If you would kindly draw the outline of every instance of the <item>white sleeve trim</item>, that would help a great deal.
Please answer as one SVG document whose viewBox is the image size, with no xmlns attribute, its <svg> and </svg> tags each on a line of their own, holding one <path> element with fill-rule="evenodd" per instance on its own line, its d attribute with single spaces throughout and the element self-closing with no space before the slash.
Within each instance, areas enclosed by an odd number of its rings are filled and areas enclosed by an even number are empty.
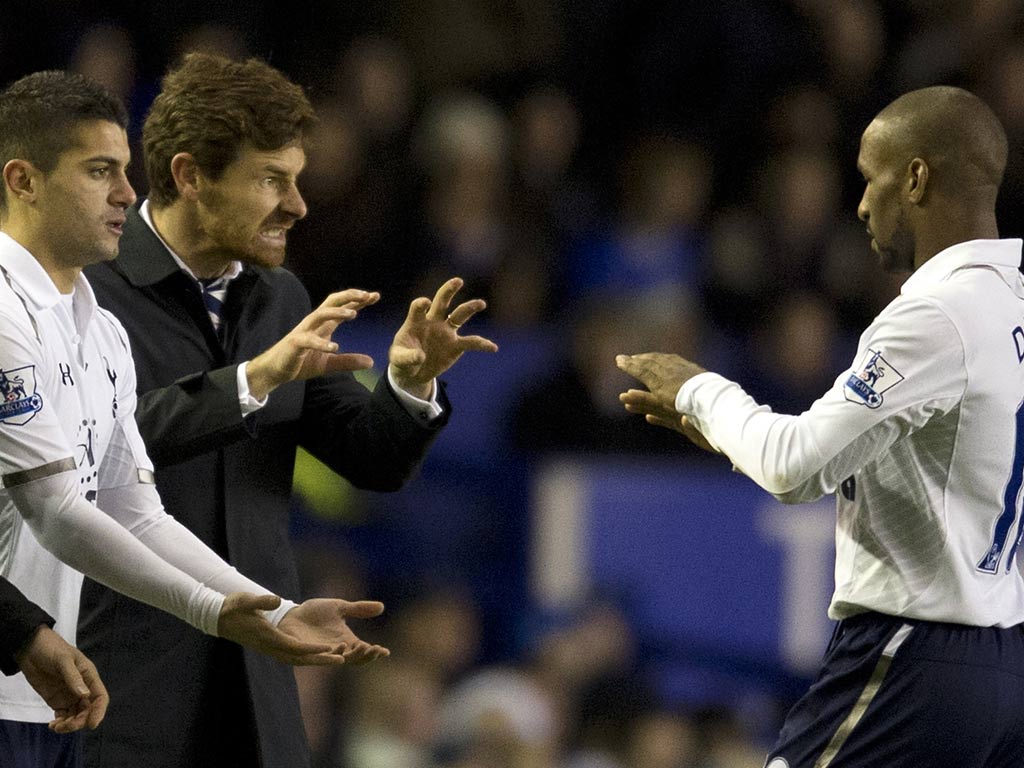
<svg viewBox="0 0 1024 768">
<path fill-rule="evenodd" d="M 9 488 L 10 496 L 41 545 L 66 564 L 108 587 L 173 614 L 209 635 L 216 635 L 219 616 L 223 605 L 224 596 L 165 561 L 112 519 L 79 496 L 76 473 L 66 472 Z"/>
<path fill-rule="evenodd" d="M 399 387 L 394 379 L 391 366 L 389 365 L 387 371 L 388 382 L 399 401 L 409 414 L 423 421 L 432 421 L 443 414 L 443 409 L 437 400 L 437 384 L 435 379 L 431 383 L 431 394 L 429 400 L 424 400 L 414 396 Z"/>
<path fill-rule="evenodd" d="M 269 394 L 260 400 L 251 395 L 247 377 L 247 369 L 248 361 L 239 364 L 236 373 L 236 378 L 240 410 L 243 417 L 255 412 L 264 407 L 269 400 Z"/>
</svg>

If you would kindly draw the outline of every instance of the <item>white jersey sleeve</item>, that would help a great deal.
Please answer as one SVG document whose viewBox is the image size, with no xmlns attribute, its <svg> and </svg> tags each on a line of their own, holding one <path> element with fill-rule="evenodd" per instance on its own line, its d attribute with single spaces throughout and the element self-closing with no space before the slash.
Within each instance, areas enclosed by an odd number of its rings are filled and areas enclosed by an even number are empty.
<svg viewBox="0 0 1024 768">
<path fill-rule="evenodd" d="M 38 381 L 39 376 L 38 363 L 42 356 L 41 344 L 27 324 L 28 316 L 14 317 L 0 307 L 0 424 L 0 477 L 5 483 L 75 468 L 73 454 L 42 382 Z"/>
<path fill-rule="evenodd" d="M 165 511 L 153 480 L 153 469 L 135 419 L 137 398 L 135 370 L 126 333 L 116 318 L 108 314 L 108 318 L 118 333 L 125 353 L 112 363 L 116 374 L 116 426 L 99 471 L 99 487 L 97 505 L 162 559 L 225 596 L 233 592 L 247 592 L 260 595 L 273 593 L 240 573 Z M 263 613 L 275 627 L 296 603 L 283 599 L 279 608 Z"/>
<path fill-rule="evenodd" d="M 94 579 L 128 595 L 172 613 L 209 634 L 215 634 L 224 596 L 169 564 L 82 497 L 72 449 L 51 405 L 51 394 L 35 376 L 36 364 L 41 358 L 41 346 L 23 317 L 5 318 L 0 340 L 0 368 L 6 377 L 4 405 L 16 405 L 0 411 L 0 476 L 6 491 L 41 545 L 64 563 Z"/>
<path fill-rule="evenodd" d="M 738 469 L 785 503 L 810 501 L 832 492 L 855 471 L 876 459 L 897 441 L 956 406 L 966 386 L 963 346 L 955 327 L 940 307 L 927 299 L 903 297 L 892 304 L 862 336 L 854 366 L 840 375 L 825 395 L 799 416 L 777 414 L 758 404 L 735 383 L 713 373 L 702 374 L 686 382 L 677 395 L 676 406 L 712 444 L 728 456 Z"/>
</svg>

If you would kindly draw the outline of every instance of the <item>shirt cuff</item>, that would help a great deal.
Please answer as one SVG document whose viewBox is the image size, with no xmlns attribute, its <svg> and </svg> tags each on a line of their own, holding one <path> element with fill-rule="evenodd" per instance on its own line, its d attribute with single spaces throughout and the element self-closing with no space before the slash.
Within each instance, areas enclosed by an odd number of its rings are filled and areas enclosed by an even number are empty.
<svg viewBox="0 0 1024 768">
<path fill-rule="evenodd" d="M 443 409 L 437 401 L 437 390 L 436 379 L 431 384 L 431 395 L 429 400 L 423 400 L 408 393 L 397 385 L 393 376 L 390 364 L 387 371 L 388 383 L 400 403 L 410 415 L 420 421 L 429 423 L 443 414 Z"/>
<path fill-rule="evenodd" d="M 298 606 L 295 602 L 281 597 L 281 602 L 277 609 L 262 611 L 263 615 L 272 626 L 277 627 L 288 612 Z"/>
<path fill-rule="evenodd" d="M 717 379 L 723 378 L 718 374 L 711 372 L 704 372 L 693 377 L 684 382 L 677 393 L 674 405 L 677 412 L 686 415 L 693 414 L 694 410 L 692 402 L 692 396 L 696 389 L 701 383 Z"/>
<path fill-rule="evenodd" d="M 248 361 L 238 365 L 236 377 L 239 403 L 242 416 L 244 417 L 264 407 L 268 401 L 269 395 L 265 396 L 262 400 L 258 400 L 250 394 L 247 376 Z"/>
</svg>

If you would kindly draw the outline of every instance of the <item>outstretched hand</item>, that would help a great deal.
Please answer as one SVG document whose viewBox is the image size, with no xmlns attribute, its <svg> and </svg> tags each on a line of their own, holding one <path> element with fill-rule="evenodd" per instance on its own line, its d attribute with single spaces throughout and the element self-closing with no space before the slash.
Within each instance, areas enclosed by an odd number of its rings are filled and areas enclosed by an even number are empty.
<svg viewBox="0 0 1024 768">
<path fill-rule="evenodd" d="M 339 599 L 314 598 L 305 601 L 288 612 L 279 624 L 279 629 L 296 638 L 318 643 L 333 644 L 347 663 L 364 664 L 389 656 L 390 652 L 387 648 L 366 642 L 357 637 L 347 623 L 347 619 L 366 619 L 378 616 L 385 610 L 383 604 L 375 601 L 361 601 L 351 602 Z"/>
<path fill-rule="evenodd" d="M 341 323 L 355 318 L 359 310 L 376 303 L 380 297 L 380 293 L 349 289 L 331 294 L 322 304 L 303 319 L 295 328 L 269 349 L 251 360 L 247 365 L 246 374 L 252 396 L 261 399 L 282 384 L 295 380 L 305 380 L 337 371 L 354 371 L 372 367 L 373 359 L 364 354 L 338 352 L 338 344 L 332 340 L 333 333 Z"/>
<path fill-rule="evenodd" d="M 661 353 L 646 353 L 637 355 L 620 355 L 616 357 L 616 364 L 621 370 L 639 380 L 646 386 L 648 390 L 630 389 L 618 396 L 628 412 L 643 415 L 648 423 L 676 431 L 684 435 L 700 448 L 715 453 L 719 452 L 688 419 L 677 412 L 675 406 L 676 396 L 681 386 L 691 378 L 706 371 L 702 367 L 676 355 Z"/>
<path fill-rule="evenodd" d="M 449 310 L 452 301 L 463 285 L 462 278 L 455 277 L 445 282 L 431 299 L 420 297 L 411 302 L 407 318 L 396 334 L 389 350 L 389 361 L 396 384 L 410 394 L 425 399 L 430 398 L 433 379 L 446 371 L 467 351 L 497 352 L 498 346 L 482 336 L 461 336 L 457 330 L 487 306 L 483 299 L 473 299 L 459 304 L 453 309 Z"/>
<path fill-rule="evenodd" d="M 218 636 L 236 642 L 246 647 L 266 654 L 284 663 L 300 666 L 342 665 L 345 660 L 336 642 L 325 642 L 318 639 L 295 637 L 272 625 L 261 612 L 280 606 L 280 598 L 274 595 L 257 595 L 238 592 L 226 596 L 218 621 Z"/>
<path fill-rule="evenodd" d="M 109 702 L 109 695 L 93 663 L 80 651 L 68 643 L 50 628 L 43 625 L 16 658 L 19 667 L 32 687 L 54 711 L 54 720 L 49 723 L 49 729 L 57 733 L 70 733 L 85 727 L 95 729 L 103 719 Z"/>
</svg>

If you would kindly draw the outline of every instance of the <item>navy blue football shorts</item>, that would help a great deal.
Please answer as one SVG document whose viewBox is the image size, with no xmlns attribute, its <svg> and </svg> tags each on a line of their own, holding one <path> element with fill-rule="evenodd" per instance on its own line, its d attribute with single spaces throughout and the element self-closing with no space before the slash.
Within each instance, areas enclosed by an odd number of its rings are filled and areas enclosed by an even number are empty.
<svg viewBox="0 0 1024 768">
<path fill-rule="evenodd" d="M 1024 626 L 1001 629 L 908 620 L 869 612 L 838 624 L 816 681 L 788 714 L 777 741 L 766 762 L 766 768 L 1019 768 L 1024 767 Z"/>
<path fill-rule="evenodd" d="M 79 733 L 65 734 L 57 734 L 50 731 L 45 723 L 30 723 L 0 720 L 0 768 L 78 768 L 81 763 L 81 739 Z"/>
</svg>

